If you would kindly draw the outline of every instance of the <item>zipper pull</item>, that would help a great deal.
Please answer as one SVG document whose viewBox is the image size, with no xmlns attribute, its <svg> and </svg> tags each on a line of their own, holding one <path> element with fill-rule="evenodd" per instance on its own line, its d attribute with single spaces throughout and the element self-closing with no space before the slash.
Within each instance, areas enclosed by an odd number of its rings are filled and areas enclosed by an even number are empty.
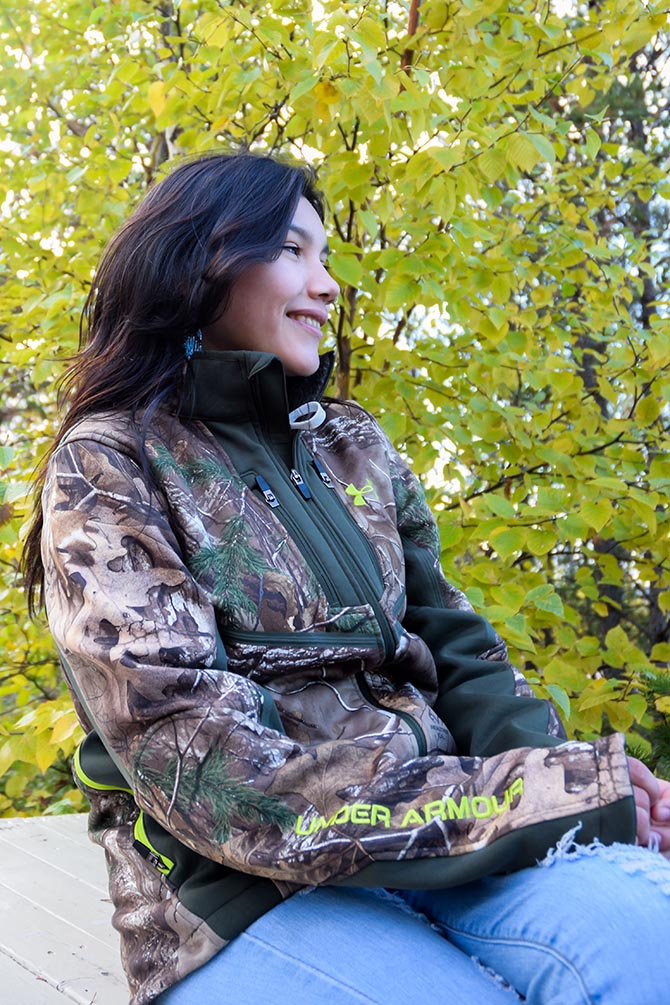
<svg viewBox="0 0 670 1005">
<path fill-rule="evenodd" d="M 312 463 L 324 484 L 330 489 L 334 489 L 334 485 L 328 473 L 320 461 L 313 457 Z"/>
<path fill-rule="evenodd" d="M 271 508 L 275 508 L 279 506 L 279 501 L 266 480 L 262 475 L 256 475 L 255 480 L 258 487 L 262 493 L 266 501 Z"/>
<path fill-rule="evenodd" d="M 291 479 L 302 495 L 306 499 L 311 499 L 311 492 L 299 471 L 295 468 L 291 468 L 290 473 Z"/>
</svg>

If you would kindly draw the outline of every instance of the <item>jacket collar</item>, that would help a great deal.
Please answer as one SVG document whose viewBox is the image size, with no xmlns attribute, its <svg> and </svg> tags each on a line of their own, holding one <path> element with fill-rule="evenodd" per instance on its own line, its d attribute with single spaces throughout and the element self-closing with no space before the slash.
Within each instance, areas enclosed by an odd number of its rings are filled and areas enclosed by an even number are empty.
<svg viewBox="0 0 670 1005">
<path fill-rule="evenodd" d="M 280 358 L 268 353 L 247 351 L 222 351 L 204 350 L 192 356 L 187 365 L 187 388 L 181 415 L 208 423 L 214 422 L 235 423 L 258 422 L 267 429 L 288 429 L 288 412 L 302 404 L 322 398 L 334 365 L 334 352 L 321 355 L 319 369 L 310 377 L 286 377 Z"/>
</svg>

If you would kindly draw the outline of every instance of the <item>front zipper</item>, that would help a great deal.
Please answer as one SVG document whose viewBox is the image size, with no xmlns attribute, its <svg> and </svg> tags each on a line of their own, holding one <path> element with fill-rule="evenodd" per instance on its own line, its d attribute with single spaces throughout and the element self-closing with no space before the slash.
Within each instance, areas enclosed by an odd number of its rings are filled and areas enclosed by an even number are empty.
<svg viewBox="0 0 670 1005">
<path fill-rule="evenodd" d="M 255 481 L 269 507 L 280 510 L 279 520 L 299 547 L 303 557 L 318 581 L 330 605 L 334 605 L 342 607 L 352 605 L 343 605 L 335 583 L 308 540 L 301 536 L 299 526 L 286 505 L 282 506 L 278 498 L 265 478 L 259 475 L 254 474 Z M 292 491 L 296 491 L 293 481 L 289 481 Z"/>
<path fill-rule="evenodd" d="M 418 756 L 422 757 L 426 755 L 428 747 L 426 736 L 421 726 L 410 713 L 387 707 L 377 700 L 372 693 L 363 671 L 360 671 L 355 678 L 362 696 L 366 700 L 374 707 L 384 711 L 389 714 L 395 715 L 409 727 L 415 738 L 418 750 Z"/>
<path fill-rule="evenodd" d="M 280 522 L 285 526 L 292 538 L 300 548 L 302 554 L 322 588 L 330 606 L 334 605 L 339 607 L 352 606 L 343 604 L 334 581 L 326 568 L 322 563 L 320 557 L 309 541 L 300 535 L 300 527 L 286 506 L 281 509 Z"/>
<path fill-rule="evenodd" d="M 301 466 L 299 455 L 301 449 L 310 463 L 304 467 L 305 473 L 311 468 L 311 456 L 302 443 L 300 431 L 294 434 L 291 453 L 292 461 L 290 468 L 279 460 L 261 426 L 259 433 L 267 454 L 271 459 L 284 484 L 302 500 L 304 517 L 309 520 L 330 547 L 333 554 L 337 555 L 336 548 L 344 546 L 344 550 L 349 553 L 350 560 L 360 572 L 360 578 L 368 589 L 368 596 L 356 589 L 358 596 L 355 604 L 345 602 L 319 553 L 301 533 L 299 525 L 286 505 L 281 506 L 281 499 L 276 499 L 281 507 L 279 519 L 301 550 L 304 558 L 322 587 L 329 603 L 344 608 L 360 605 L 368 606 L 373 610 L 382 640 L 384 663 L 392 658 L 396 649 L 396 639 L 376 596 L 383 584 L 381 577 L 379 583 L 373 583 L 361 565 L 355 552 L 343 535 L 332 532 L 332 521 L 324 506 L 317 499 L 317 492 L 312 493 L 300 472 Z M 340 505 L 360 538 L 364 541 L 374 565 L 379 568 L 371 545 L 340 500 Z M 317 523 L 308 508 L 316 503 L 319 515 L 325 517 L 331 533 L 326 537 L 322 523 Z M 265 487 L 274 495 L 271 487 L 264 478 Z M 348 576 L 349 585 L 355 588 L 355 582 Z M 266 491 L 261 489 L 268 502 Z M 256 474 L 256 485 L 260 485 Z"/>
<path fill-rule="evenodd" d="M 383 591 L 383 581 L 380 573 L 378 582 L 374 582 L 368 574 L 355 549 L 346 536 L 339 534 L 330 514 L 319 498 L 318 493 L 314 492 L 311 500 L 318 510 L 329 530 L 330 542 L 341 546 L 347 553 L 352 566 L 358 570 L 359 579 L 364 583 L 368 591 L 367 597 L 361 602 L 369 605 L 373 610 L 382 636 L 385 662 L 392 658 L 396 649 L 396 640 L 388 621 L 376 597 Z M 348 508 L 338 499 L 355 536 L 367 552 L 371 566 L 378 570 L 378 559 L 370 542 L 349 512 Z M 301 434 L 297 433 L 293 445 L 293 458 L 295 466 L 298 467 L 300 450 L 313 460 L 307 449 L 301 440 Z M 319 467 L 314 465 L 318 475 L 323 480 Z"/>
<path fill-rule="evenodd" d="M 328 648 L 351 644 L 369 649 L 379 649 L 379 643 L 377 636 L 361 632 L 315 632 L 309 631 L 288 633 L 274 632 L 263 632 L 245 631 L 223 628 L 222 633 L 224 643 L 296 647 L 305 647 L 314 646 L 318 648 Z"/>
</svg>

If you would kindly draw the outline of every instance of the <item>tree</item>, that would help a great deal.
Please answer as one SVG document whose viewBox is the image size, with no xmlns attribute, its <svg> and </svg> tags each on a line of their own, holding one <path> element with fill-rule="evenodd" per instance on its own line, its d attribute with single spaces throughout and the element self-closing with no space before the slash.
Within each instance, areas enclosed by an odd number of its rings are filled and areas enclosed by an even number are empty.
<svg viewBox="0 0 670 1005">
<path fill-rule="evenodd" d="M 18 527 L 25 513 L 20 484 L 47 442 L 54 423 L 53 381 L 64 357 L 75 348 L 78 316 L 101 246 L 171 157 L 206 149 L 247 147 L 304 157 L 315 166 L 332 214 L 333 272 L 344 289 L 329 338 L 339 351 L 335 391 L 369 405 L 424 479 L 440 524 L 445 570 L 502 633 L 540 692 L 556 699 L 573 734 L 588 737 L 611 727 L 634 732 L 652 762 L 660 755 L 644 738 L 657 717 L 670 717 L 663 673 L 668 664 L 668 383 L 670 327 L 663 283 L 668 255 L 662 232 L 667 196 L 667 102 L 659 84 L 666 72 L 668 16 L 660 3 L 624 0 L 574 5 L 560 16 L 550 2 L 496 0 L 323 2 L 269 0 L 181 2 L 46 0 L 0 11 L 0 36 L 7 68 L 0 81 L 0 107 L 6 132 L 0 188 L 4 223 L 0 259 L 5 309 L 4 360 L 16 388 L 10 414 L 3 414 L 9 499 L 16 514 L 4 526 L 5 745 L 0 744 L 0 770 L 18 762 L 28 774 L 72 742 L 64 698 L 31 689 L 21 671 L 31 651 L 53 661 L 41 629 L 30 628 L 11 578 L 16 565 Z M 10 792 L 8 812 L 24 808 Z"/>
</svg>

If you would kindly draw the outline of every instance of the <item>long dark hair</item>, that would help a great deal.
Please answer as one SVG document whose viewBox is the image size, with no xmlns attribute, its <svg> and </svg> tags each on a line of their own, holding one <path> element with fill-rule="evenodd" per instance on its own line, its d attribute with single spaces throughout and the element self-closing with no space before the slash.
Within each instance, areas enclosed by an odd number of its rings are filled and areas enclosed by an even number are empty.
<svg viewBox="0 0 670 1005">
<path fill-rule="evenodd" d="M 323 202 L 310 169 L 262 155 L 212 153 L 182 162 L 150 190 L 105 249 L 81 316 L 79 350 L 60 382 L 60 401 L 69 408 L 36 478 L 37 503 L 21 561 L 31 614 L 42 603 L 44 571 L 39 550 L 43 521 L 39 499 L 49 459 L 69 430 L 84 417 L 99 411 L 124 410 L 135 418 L 141 410 L 140 451 L 143 456 L 143 439 L 154 411 L 168 402 L 177 409 L 183 392 L 185 369 L 184 344 L 186 337 L 207 326 L 225 310 L 235 281 L 250 264 L 271 261 L 279 255 L 300 197 L 305 196 L 323 221 Z"/>
</svg>

